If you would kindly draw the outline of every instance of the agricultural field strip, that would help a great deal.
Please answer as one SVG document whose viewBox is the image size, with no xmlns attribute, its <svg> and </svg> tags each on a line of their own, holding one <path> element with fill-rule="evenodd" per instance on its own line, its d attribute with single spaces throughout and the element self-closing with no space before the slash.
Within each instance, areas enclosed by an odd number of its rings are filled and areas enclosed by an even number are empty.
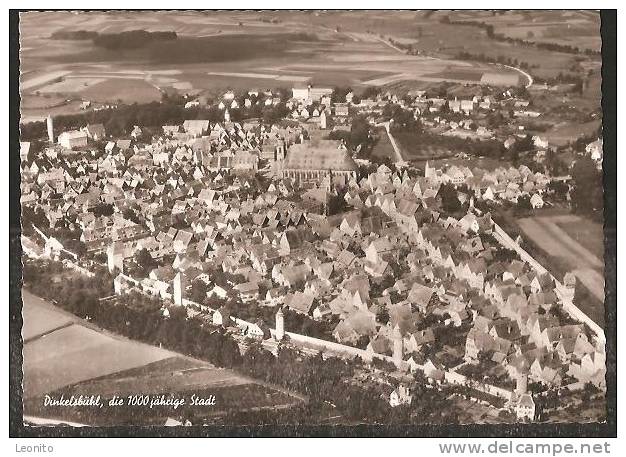
<svg viewBox="0 0 626 457">
<path fill-rule="evenodd" d="M 41 395 L 58 389 L 64 386 L 74 384 L 110 373 L 122 371 L 162 359 L 170 356 L 157 348 L 129 348 L 127 342 L 113 340 L 108 343 L 93 345 L 81 350 L 54 352 L 56 348 L 52 345 L 45 343 L 49 336 L 26 345 L 24 352 L 24 394 L 25 398 Z M 83 341 L 71 336 L 67 340 L 68 344 L 80 345 Z M 75 326 L 54 333 L 63 333 Z M 42 352 L 48 357 L 41 357 Z"/>
<path fill-rule="evenodd" d="M 585 286 L 600 302 L 604 303 L 605 294 L 604 293 L 605 282 L 603 276 L 595 270 L 588 268 L 581 269 L 574 269 L 572 272 Z"/>
<path fill-rule="evenodd" d="M 24 398 L 34 398 L 71 386 L 95 386 L 108 392 L 105 386 L 116 386 L 121 382 L 131 394 L 146 390 L 140 384 L 134 389 L 128 382 L 164 382 L 180 391 L 200 388 L 205 389 L 227 389 L 234 386 L 256 386 L 271 389 L 274 396 L 281 393 L 303 401 L 302 396 L 273 385 L 237 374 L 231 370 L 216 368 L 206 362 L 188 358 L 156 347 L 100 332 L 80 325 L 81 320 L 62 311 L 55 309 L 51 305 L 28 292 L 23 291 L 25 315 L 33 316 L 36 310 L 63 316 L 65 321 L 56 319 L 55 323 L 66 322 L 70 325 L 61 330 L 55 330 L 46 337 L 25 345 L 24 354 Z M 139 370 L 137 374 L 123 374 L 130 370 Z M 62 349 L 54 355 L 50 355 L 58 346 Z M 141 372 L 144 365 L 148 368 L 148 372 Z M 121 374 L 125 378 L 118 378 L 116 373 Z M 77 341 L 81 343 L 75 351 Z M 159 364 L 152 367 L 147 367 L 152 364 Z"/>
<path fill-rule="evenodd" d="M 140 393 L 151 394 L 163 394 L 190 391 L 194 389 L 217 389 L 250 384 L 254 383 L 250 380 L 246 379 L 224 370 L 213 368 L 206 368 L 200 373 L 177 372 L 157 373 L 139 377 L 131 376 L 123 378 L 116 378 L 97 381 L 87 381 L 74 386 L 77 390 L 93 392 L 97 392 L 103 396 L 136 394 Z"/>
<path fill-rule="evenodd" d="M 22 314 L 23 316 L 22 339 L 26 340 L 30 339 L 37 335 L 45 333 L 51 330 L 73 322 L 72 318 L 45 308 L 41 307 L 37 311 L 32 307 L 24 306 Z"/>
<path fill-rule="evenodd" d="M 27 90 L 48 83 L 48 82 L 72 73 L 71 71 L 56 71 L 41 75 L 33 78 L 26 81 L 21 82 L 20 86 L 21 90 Z"/>
<path fill-rule="evenodd" d="M 32 342 L 45 337 L 57 331 L 61 330 L 75 324 L 69 321 L 59 325 L 55 327 L 30 336 L 23 339 L 23 344 L 25 345 Z"/>
<path fill-rule="evenodd" d="M 94 77 L 80 77 L 76 78 L 70 79 L 48 85 L 39 89 L 40 93 L 66 93 L 79 92 L 105 81 L 107 79 Z"/>
<path fill-rule="evenodd" d="M 70 325 L 24 345 L 24 395 L 27 397 L 51 391 L 63 386 L 111 373 L 125 370 L 169 357 L 174 354 L 168 351 L 128 340 L 115 338 L 80 325 Z M 49 313 L 48 307 L 33 301 L 36 297 L 24 292 L 24 309 L 32 308 L 24 313 L 26 317 L 33 314 L 35 308 L 42 308 Z M 27 333 L 31 335 L 36 331 L 42 330 L 31 326 Z"/>
<path fill-rule="evenodd" d="M 271 74 L 254 73 L 222 72 L 208 72 L 207 75 L 218 76 L 222 76 L 239 78 L 262 79 L 280 80 L 289 81 L 306 81 L 310 79 L 310 76 L 287 75 Z"/>
<path fill-rule="evenodd" d="M 520 226 L 526 234 L 528 236 L 550 255 L 563 258 L 574 267 L 578 266 L 582 267 L 586 266 L 580 264 L 580 258 L 572 254 L 554 233 L 548 230 L 546 224 L 543 224 L 538 221 L 539 218 L 523 218 L 518 221 Z"/>
<path fill-rule="evenodd" d="M 572 272 L 599 301 L 604 303 L 604 279 L 602 275 L 593 269 L 583 266 L 576 268 L 579 264 L 579 258 L 572 254 L 568 249 L 554 233 L 545 230 L 545 226 L 530 218 L 519 219 L 519 224 L 525 234 L 535 241 L 545 252 L 552 256 L 565 258 L 573 268 Z"/>
<path fill-rule="evenodd" d="M 384 86 L 384 85 L 413 78 L 412 75 L 404 74 L 396 74 L 387 76 L 370 80 L 365 80 L 361 82 L 364 84 L 374 86 Z"/>
<path fill-rule="evenodd" d="M 576 216 L 572 215 L 563 215 L 559 216 L 551 216 L 556 225 L 566 232 L 572 239 L 593 254 L 602 264 L 602 269 L 604 266 L 604 233 L 602 227 L 598 227 L 597 234 L 592 233 L 588 233 L 588 230 L 584 229 L 583 233 L 576 234 L 576 230 L 582 226 L 586 226 L 587 222 L 580 219 Z M 595 245 L 594 239 L 600 245 Z M 591 246 L 584 243 L 593 243 Z M 573 233 L 569 231 L 573 229 Z M 592 225 L 593 227 L 593 223 L 588 223 Z"/>
<path fill-rule="evenodd" d="M 573 259 L 577 259 L 581 257 L 591 266 L 597 268 L 603 268 L 603 263 L 593 254 L 579 243 L 569 236 L 562 228 L 557 225 L 558 218 L 548 217 L 537 217 L 537 222 L 548 230 L 560 243 L 565 245 L 569 250 Z"/>
</svg>

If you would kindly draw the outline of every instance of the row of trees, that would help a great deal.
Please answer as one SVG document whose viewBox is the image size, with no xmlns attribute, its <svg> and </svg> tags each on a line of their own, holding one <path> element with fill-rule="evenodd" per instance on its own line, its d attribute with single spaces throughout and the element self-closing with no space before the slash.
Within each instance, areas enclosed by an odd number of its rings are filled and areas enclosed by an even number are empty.
<svg viewBox="0 0 626 457">
<path fill-rule="evenodd" d="M 533 46 L 540 49 L 565 53 L 576 54 L 583 53 L 589 55 L 596 55 L 600 54 L 599 52 L 588 48 L 583 49 L 570 45 L 546 42 L 541 42 L 526 40 L 519 38 L 509 37 L 502 33 L 495 33 L 494 25 L 483 22 L 462 20 L 454 21 L 447 15 L 442 17 L 440 22 L 445 24 L 471 26 L 480 28 L 484 30 L 488 38 L 498 41 L 518 45 L 529 46 Z M 530 31 L 527 38 L 534 38 L 534 34 Z"/>
<path fill-rule="evenodd" d="M 465 51 L 461 51 L 456 54 L 455 58 L 461 60 L 466 60 L 507 65 L 520 68 L 526 70 L 534 69 L 540 67 L 537 65 L 532 65 L 525 61 L 521 61 L 516 58 L 508 57 L 510 56 L 499 55 L 496 57 L 490 56 L 483 53 L 475 54 Z"/>
<path fill-rule="evenodd" d="M 347 361 L 334 357 L 322 358 L 321 353 L 314 357 L 304 358 L 294 350 L 286 347 L 282 347 L 277 358 L 261 348 L 260 344 L 254 344 L 246 351 L 241 367 L 242 371 L 250 375 L 303 393 L 309 396 L 309 407 L 312 412 L 318 411 L 326 405 L 330 403 L 348 419 L 373 423 L 398 424 L 421 423 L 441 423 L 448 419 L 454 422 L 454 418 L 443 412 L 441 406 L 445 399 L 446 394 L 440 391 L 425 389 L 425 379 L 416 380 L 414 388 L 415 399 L 410 406 L 404 406 L 391 409 L 379 385 L 355 385 L 349 381 L 362 364 L 359 360 Z M 380 366 L 387 369 L 391 367 Z"/>
<path fill-rule="evenodd" d="M 588 156 L 584 156 L 577 159 L 571 171 L 572 183 L 571 201 L 573 210 L 578 213 L 588 216 L 599 221 L 603 221 L 603 180 L 602 171 L 598 169 L 595 162 Z"/>
<path fill-rule="evenodd" d="M 103 47 L 110 50 L 118 50 L 123 49 L 138 48 L 155 41 L 174 40 L 178 37 L 175 31 L 161 31 L 151 32 L 143 30 L 138 30 L 124 31 L 117 33 L 111 33 L 103 34 L 93 31 L 79 30 L 75 31 L 59 30 L 51 34 L 51 39 L 58 40 L 91 40 L 97 46 Z"/>
<path fill-rule="evenodd" d="M 55 118 L 55 130 L 59 132 L 81 128 L 88 124 L 100 123 L 104 125 L 107 134 L 113 137 L 119 137 L 130 134 L 134 126 L 160 128 L 164 125 L 181 125 L 186 119 L 204 119 L 213 122 L 222 122 L 224 118 L 224 111 L 219 109 L 215 106 L 200 106 L 188 108 L 184 108 L 184 99 L 165 96 L 160 102 L 127 105 L 121 103 L 113 108 L 67 115 L 60 115 Z M 289 111 L 283 102 L 277 105 L 267 106 L 263 104 L 254 104 L 248 108 L 244 106 L 229 110 L 232 121 L 242 121 L 248 119 L 259 118 L 268 124 L 275 123 L 286 117 Z M 21 125 L 21 140 L 26 141 L 39 140 L 46 137 L 46 126 L 44 120 Z"/>
<path fill-rule="evenodd" d="M 413 153 L 418 156 L 423 155 L 432 155 L 431 150 L 441 149 L 441 154 L 451 153 L 454 151 L 461 151 L 471 155 L 495 158 L 502 158 L 506 151 L 503 145 L 500 141 L 493 139 L 483 140 L 442 135 L 425 132 L 420 133 L 408 131 L 396 131 L 393 136 L 400 142 L 404 149 Z M 421 155 L 420 151 L 426 151 Z"/>
<path fill-rule="evenodd" d="M 30 261 L 23 266 L 24 282 L 33 293 L 44 298 L 54 300 L 58 306 L 82 318 L 88 319 L 106 329 L 133 339 L 155 345 L 159 345 L 184 354 L 206 360 L 217 366 L 232 367 L 241 364 L 241 356 L 237 344 L 232 337 L 198 319 L 187 319 L 186 309 L 181 307 L 173 307 L 169 309 L 169 317 L 164 317 L 160 300 L 148 297 L 138 292 L 128 294 L 122 299 L 115 298 L 106 300 L 101 299 L 112 295 L 112 278 L 104 268 L 97 269 L 95 277 L 91 278 L 66 272 L 60 262 L 51 262 L 43 263 Z M 61 275 L 63 280 L 57 280 Z"/>
</svg>

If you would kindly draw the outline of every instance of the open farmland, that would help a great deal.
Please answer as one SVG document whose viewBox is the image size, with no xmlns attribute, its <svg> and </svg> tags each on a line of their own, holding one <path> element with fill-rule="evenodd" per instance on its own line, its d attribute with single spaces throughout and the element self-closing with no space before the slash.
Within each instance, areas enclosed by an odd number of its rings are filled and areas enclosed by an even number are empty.
<svg viewBox="0 0 626 457">
<path fill-rule="evenodd" d="M 36 98 L 52 94 L 74 101 L 139 103 L 159 99 L 161 93 L 167 91 L 197 94 L 205 93 L 214 96 L 227 89 L 274 88 L 310 83 L 320 86 L 351 86 L 357 89 L 372 85 L 383 86 L 401 81 L 432 83 L 444 81 L 479 83 L 485 73 L 515 74 L 513 70 L 488 64 L 454 60 L 448 57 L 438 58 L 407 55 L 367 28 L 367 23 L 381 23 L 376 13 L 339 13 L 349 30 L 336 30 L 325 21 L 326 13 L 307 14 L 302 12 L 212 12 L 199 16 L 184 12 L 152 12 L 139 15 L 129 12 L 93 12 L 77 15 L 66 12 L 22 13 L 20 28 L 22 72 L 21 89 L 23 95 Z M 150 42 L 143 46 L 113 50 L 95 45 L 91 40 L 50 39 L 53 32 L 79 31 L 117 33 L 135 30 L 177 32 L 177 39 Z M 45 108 L 22 105 L 22 115 L 25 120 L 42 118 Z M 57 107 L 53 114 L 77 112 L 71 102 Z M 414 22 L 416 14 L 407 12 L 388 13 Z M 429 21 L 437 26 L 439 20 Z"/>
<path fill-rule="evenodd" d="M 601 227 L 575 215 L 546 215 L 520 219 L 518 223 L 523 232 L 524 236 L 528 237 L 557 264 L 562 265 L 566 271 L 571 271 L 591 295 L 591 300 L 583 303 L 577 303 L 579 307 L 596 322 L 602 325 L 604 318 L 604 264 L 602 255 L 603 251 L 600 247 L 603 243 L 603 235 Z M 590 237 L 594 240 L 583 242 L 579 241 L 581 237 Z M 583 230 L 574 227 L 590 225 L 589 230 Z M 550 270 L 555 270 L 549 265 L 544 265 Z M 551 271 L 557 276 L 562 272 Z M 592 252 L 586 246 L 594 250 Z"/>
<path fill-rule="evenodd" d="M 144 103 L 161 100 L 161 93 L 159 89 L 146 81 L 134 79 L 108 79 L 83 91 L 83 95 L 86 99 L 99 102 L 109 102 L 114 103 L 121 100 L 127 103 Z"/>
<path fill-rule="evenodd" d="M 301 402 L 303 398 L 238 374 L 232 370 L 217 368 L 206 362 L 188 358 L 167 350 L 123 338 L 103 331 L 59 309 L 24 290 L 23 297 L 24 379 L 23 383 L 25 415 L 52 418 L 90 424 L 161 424 L 172 415 L 196 418 L 219 417 L 242 408 L 252 410 L 288 408 Z M 107 404 L 112 396 L 143 395 L 160 395 L 186 397 L 189 403 L 191 395 L 203 396 L 216 395 L 215 407 L 193 406 L 177 411 L 166 408 L 114 408 L 105 406 L 94 414 L 92 407 L 45 407 L 42 402 L 46 394 L 53 396 L 90 395 L 101 395 Z"/>
<path fill-rule="evenodd" d="M 96 85 L 104 81 L 102 78 L 78 77 L 73 77 L 71 78 L 67 78 L 55 83 L 47 85 L 39 89 L 39 93 L 71 93 L 83 91 L 91 86 Z"/>
<path fill-rule="evenodd" d="M 582 221 L 580 217 L 568 215 L 557 218 L 553 218 L 554 222 L 562 229 L 573 239 L 582 246 L 599 259 L 603 259 L 604 255 L 604 233 L 602 224 L 588 220 Z"/>
<path fill-rule="evenodd" d="M 53 392 L 54 396 L 100 395 L 105 399 L 104 406 L 94 414 L 91 408 L 74 408 L 67 416 L 67 420 L 98 425 L 138 424 L 148 425 L 155 424 L 163 424 L 168 417 L 174 417 L 191 419 L 195 423 L 212 420 L 230 413 L 289 408 L 299 403 L 302 399 L 293 396 L 283 390 L 260 384 L 239 375 L 230 370 L 216 368 L 202 362 L 180 357 L 172 357 L 140 367 L 68 386 Z M 166 398 L 184 399 L 187 404 L 175 409 L 170 406 L 126 406 L 110 407 L 107 403 L 114 395 L 125 399 L 135 395 L 149 395 L 152 399 L 164 394 Z M 63 413 L 57 408 L 41 408 L 41 398 L 35 398 L 28 401 L 34 410 L 32 414 L 54 416 Z M 210 406 L 191 405 L 192 395 L 203 398 L 215 395 L 215 405 Z"/>
<path fill-rule="evenodd" d="M 408 161 L 415 161 L 437 159 L 448 157 L 454 155 L 455 152 L 446 147 L 434 144 L 426 144 L 412 132 L 400 131 L 402 132 L 394 132 L 393 135 L 397 142 L 402 152 L 404 159 Z"/>
<path fill-rule="evenodd" d="M 494 26 L 494 32 L 503 34 L 508 37 L 521 39 L 538 43 L 552 43 L 577 47 L 584 49 L 599 50 L 601 46 L 600 27 L 600 15 L 591 11 L 558 11 L 520 12 L 511 12 L 505 15 L 493 15 L 487 12 L 481 14 L 474 12 L 470 14 L 458 13 L 454 15 L 455 19 L 477 20 Z"/>
<path fill-rule="evenodd" d="M 544 132 L 541 136 L 548 140 L 552 144 L 562 146 L 574 141 L 580 137 L 589 137 L 594 135 L 598 130 L 601 125 L 600 119 L 583 123 L 561 122 L 555 123 L 548 131 Z"/>
<path fill-rule="evenodd" d="M 23 295 L 24 309 L 24 339 L 28 335 L 30 340 L 25 343 L 23 352 L 24 356 L 24 398 L 35 397 L 68 385 L 153 362 L 174 355 L 167 351 L 121 338 L 117 338 L 81 325 L 78 319 L 64 312 L 56 310 L 53 306 L 25 291 Z M 47 322 L 43 322 L 43 318 L 35 318 L 41 311 Z M 68 324 L 70 319 L 72 325 L 60 325 L 60 322 Z M 41 334 L 39 338 L 33 337 Z"/>
</svg>

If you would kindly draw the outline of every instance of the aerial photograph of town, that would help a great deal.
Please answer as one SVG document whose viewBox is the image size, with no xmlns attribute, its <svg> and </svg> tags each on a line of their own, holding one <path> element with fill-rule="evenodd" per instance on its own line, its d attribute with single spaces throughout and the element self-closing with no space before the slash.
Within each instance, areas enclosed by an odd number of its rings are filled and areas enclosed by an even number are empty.
<svg viewBox="0 0 626 457">
<path fill-rule="evenodd" d="M 607 421 L 602 98 L 600 12 L 574 10 L 98 11 L 32 11 L 19 13 L 20 102 L 19 137 L 22 273 L 23 423 L 29 426 L 282 426 L 426 425 L 603 423 Z"/>
</svg>

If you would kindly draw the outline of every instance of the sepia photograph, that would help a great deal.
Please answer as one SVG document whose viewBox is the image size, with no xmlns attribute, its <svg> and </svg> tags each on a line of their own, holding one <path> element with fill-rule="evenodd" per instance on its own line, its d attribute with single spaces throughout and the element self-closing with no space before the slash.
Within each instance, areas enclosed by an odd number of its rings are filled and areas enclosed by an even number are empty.
<svg viewBox="0 0 626 457">
<path fill-rule="evenodd" d="M 616 174 L 615 125 L 604 156 L 603 59 L 604 13 L 598 10 L 467 10 L 14 10 L 16 59 L 16 140 L 9 152 L 18 164 L 9 172 L 18 194 L 9 203 L 19 219 L 10 236 L 11 314 L 11 378 L 15 383 L 15 420 L 34 437 L 42 430 L 112 427 L 267 427 L 274 436 L 294 436 L 288 427 L 315 427 L 321 437 L 358 427 L 482 426 L 525 431 L 570 424 L 593 427 L 615 423 L 616 243 L 615 188 L 610 216 L 606 216 L 607 173 Z"/>
</svg>

